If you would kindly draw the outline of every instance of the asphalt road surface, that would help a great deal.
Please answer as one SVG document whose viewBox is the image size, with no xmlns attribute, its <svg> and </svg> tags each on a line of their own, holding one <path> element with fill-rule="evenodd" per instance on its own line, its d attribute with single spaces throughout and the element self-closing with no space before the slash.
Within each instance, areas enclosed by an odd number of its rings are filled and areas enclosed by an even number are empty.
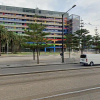
<svg viewBox="0 0 100 100">
<path fill-rule="evenodd" d="M 40 73 L 28 74 L 18 75 L 4 76 L 0 76 L 0 99 L 3 100 L 100 100 L 100 68 L 92 68 L 88 69 L 84 69 L 72 70 L 60 71 L 52 72 Z M 75 93 L 76 91 L 76 95 Z M 56 94 L 56 98 L 55 96 Z M 66 95 L 63 95 L 64 94 Z M 48 97 L 50 98 L 47 98 Z"/>
<path fill-rule="evenodd" d="M 45 65 L 31 66 L 25 66 L 27 67 L 24 66 L 20 67 L 22 66 L 18 67 L 9 67 L 11 66 L 5 67 L 1 67 L 0 70 L 0 75 L 16 74 L 27 73 L 39 72 L 48 71 L 62 70 L 72 69 L 83 68 L 83 67 L 86 68 L 92 68 L 89 66 L 82 66 L 79 64 L 56 64 L 58 65 L 55 64 L 53 65 Z"/>
</svg>

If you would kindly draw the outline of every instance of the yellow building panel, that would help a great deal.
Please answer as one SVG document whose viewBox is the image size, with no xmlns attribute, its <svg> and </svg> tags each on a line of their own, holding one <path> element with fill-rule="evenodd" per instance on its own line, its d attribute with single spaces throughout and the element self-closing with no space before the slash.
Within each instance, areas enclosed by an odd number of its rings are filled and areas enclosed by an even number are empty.
<svg viewBox="0 0 100 100">
<path fill-rule="evenodd" d="M 61 44 L 54 44 L 57 45 L 63 45 Z"/>
<path fill-rule="evenodd" d="M 54 42 L 55 44 L 55 41 Z"/>
</svg>

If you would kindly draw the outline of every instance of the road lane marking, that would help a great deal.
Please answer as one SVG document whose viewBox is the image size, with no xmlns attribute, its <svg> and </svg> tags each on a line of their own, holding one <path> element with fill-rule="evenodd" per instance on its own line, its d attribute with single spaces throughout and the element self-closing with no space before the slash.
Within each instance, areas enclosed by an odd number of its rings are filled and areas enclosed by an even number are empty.
<svg viewBox="0 0 100 100">
<path fill-rule="evenodd" d="M 31 100 L 41 100 L 51 98 L 59 96 L 63 96 L 66 95 L 79 93 L 89 91 L 93 90 L 100 89 L 100 87 L 96 87 L 94 88 L 90 88 L 82 90 L 69 92 L 60 94 L 49 96 L 40 98 L 34 99 Z"/>
</svg>

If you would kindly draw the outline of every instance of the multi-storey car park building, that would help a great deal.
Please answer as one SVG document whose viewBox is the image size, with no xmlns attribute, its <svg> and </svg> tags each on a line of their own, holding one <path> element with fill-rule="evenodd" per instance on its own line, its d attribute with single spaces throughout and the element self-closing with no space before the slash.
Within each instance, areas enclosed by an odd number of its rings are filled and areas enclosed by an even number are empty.
<svg viewBox="0 0 100 100">
<path fill-rule="evenodd" d="M 72 14 L 72 15 L 69 16 L 67 22 L 67 33 L 72 34 L 73 34 L 78 30 L 80 29 L 80 16 Z"/>
<path fill-rule="evenodd" d="M 61 51 L 62 45 L 62 14 L 65 12 L 60 12 L 44 10 L 41 10 L 37 8 L 35 9 L 26 8 L 16 7 L 0 5 L 0 25 L 4 25 L 8 30 L 9 31 L 13 31 L 14 33 L 21 34 L 23 35 L 26 29 L 27 31 L 28 27 L 28 24 L 33 23 L 41 23 L 46 26 L 45 30 L 42 31 L 50 33 L 48 36 L 45 37 L 50 40 L 52 41 L 48 44 L 52 44 L 54 46 L 44 48 L 45 53 L 47 51 L 52 51 L 56 52 L 57 51 Z M 68 15 L 67 13 L 64 17 L 64 35 L 68 33 L 68 28 L 67 23 Z M 64 46 L 64 50 L 66 48 L 65 44 Z"/>
</svg>

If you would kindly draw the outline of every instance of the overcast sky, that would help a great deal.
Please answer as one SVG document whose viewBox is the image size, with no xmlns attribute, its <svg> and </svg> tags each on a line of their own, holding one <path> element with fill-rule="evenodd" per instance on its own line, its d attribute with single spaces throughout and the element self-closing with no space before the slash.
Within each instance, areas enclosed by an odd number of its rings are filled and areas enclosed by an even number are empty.
<svg viewBox="0 0 100 100">
<path fill-rule="evenodd" d="M 40 9 L 45 10 L 58 11 L 65 12 L 74 5 L 75 5 L 77 6 L 70 11 L 69 10 L 69 14 L 75 14 L 80 16 L 85 24 L 84 27 L 85 28 L 89 30 L 90 32 L 90 34 L 94 35 L 95 33 L 94 29 L 95 29 L 96 26 L 98 29 L 99 34 L 100 32 L 100 0 L 0 0 L 0 4 L 11 6 L 22 7 L 33 8 L 33 9 L 37 7 Z"/>
</svg>

